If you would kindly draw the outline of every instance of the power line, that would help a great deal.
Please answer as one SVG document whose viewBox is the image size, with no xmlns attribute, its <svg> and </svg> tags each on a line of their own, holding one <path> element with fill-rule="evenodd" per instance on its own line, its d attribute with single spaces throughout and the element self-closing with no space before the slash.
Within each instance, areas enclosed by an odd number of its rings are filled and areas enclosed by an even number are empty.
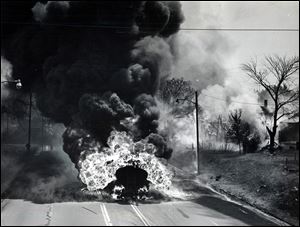
<svg viewBox="0 0 300 227">
<path fill-rule="evenodd" d="M 280 31 L 287 32 L 292 32 L 299 31 L 299 29 L 291 28 L 181 28 L 178 30 L 195 31 L 240 31 L 253 32 L 257 31 L 272 32 L 282 32 Z"/>
<path fill-rule="evenodd" d="M 180 28 L 177 30 L 184 31 L 235 31 L 254 32 L 299 32 L 299 28 Z M 94 28 L 98 28 L 119 29 L 129 29 L 133 28 L 129 26 L 120 26 L 112 25 L 96 24 L 92 25 L 84 24 L 69 24 L 63 23 L 65 24 L 52 23 L 48 23 L 28 22 L 6 21 L 1 21 L 1 24 L 10 24 L 31 25 L 36 25 L 49 26 L 70 27 L 77 27 Z"/>
<path fill-rule="evenodd" d="M 236 103 L 248 105 L 255 105 L 262 106 L 262 104 L 256 103 L 242 102 L 235 101 L 231 101 L 231 103 Z M 201 95 L 211 98 L 225 102 L 229 102 L 227 100 L 220 98 L 208 95 L 206 95 L 202 93 L 199 95 Z"/>
</svg>

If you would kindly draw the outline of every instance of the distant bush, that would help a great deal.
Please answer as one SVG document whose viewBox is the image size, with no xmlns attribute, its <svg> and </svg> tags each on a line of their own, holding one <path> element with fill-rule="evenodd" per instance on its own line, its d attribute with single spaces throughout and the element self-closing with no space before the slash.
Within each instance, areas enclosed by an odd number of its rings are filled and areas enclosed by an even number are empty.
<svg viewBox="0 0 300 227">
<path fill-rule="evenodd" d="M 260 137 L 258 133 L 254 132 L 253 134 L 243 140 L 243 149 L 244 153 L 253 153 L 257 151 L 261 142 L 261 141 Z"/>
<path fill-rule="evenodd" d="M 256 152 L 261 142 L 260 137 L 254 125 L 252 125 L 248 122 L 243 119 L 242 118 L 242 111 L 243 110 L 239 109 L 232 112 L 230 113 L 229 118 L 229 127 L 226 133 L 227 138 L 238 145 L 240 153 L 251 153 Z M 241 151 L 241 144 L 243 149 Z"/>
</svg>

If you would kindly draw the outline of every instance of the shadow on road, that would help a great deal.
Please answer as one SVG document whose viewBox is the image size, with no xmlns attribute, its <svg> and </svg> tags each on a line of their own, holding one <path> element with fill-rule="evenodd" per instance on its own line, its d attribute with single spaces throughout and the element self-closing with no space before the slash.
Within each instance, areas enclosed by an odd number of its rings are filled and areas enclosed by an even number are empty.
<svg viewBox="0 0 300 227">
<path fill-rule="evenodd" d="M 249 225 L 254 226 L 276 226 L 276 224 L 262 217 L 255 212 L 241 206 L 237 204 L 227 201 L 223 200 L 222 198 L 207 196 L 202 196 L 198 198 L 193 200 L 193 202 L 194 202 L 208 208 L 212 210 L 223 214 L 229 216 L 233 218 L 241 221 Z"/>
</svg>

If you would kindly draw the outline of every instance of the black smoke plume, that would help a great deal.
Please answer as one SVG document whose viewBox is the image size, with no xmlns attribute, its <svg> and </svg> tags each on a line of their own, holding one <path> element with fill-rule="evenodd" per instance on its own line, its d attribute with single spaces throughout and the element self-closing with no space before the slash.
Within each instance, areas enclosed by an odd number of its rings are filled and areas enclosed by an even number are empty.
<svg viewBox="0 0 300 227">
<path fill-rule="evenodd" d="M 146 138 L 158 147 L 157 156 L 169 158 L 172 151 L 166 147 L 164 137 L 156 135 L 158 126 L 159 112 L 154 97 L 161 81 L 171 72 L 172 56 L 170 45 L 170 36 L 177 32 L 183 19 L 180 3 L 164 1 L 128 1 L 108 2 L 94 1 L 58 2 L 52 1 L 11 3 L 7 1 L 3 6 L 4 17 L 2 53 L 13 64 L 13 77 L 22 80 L 24 92 L 32 91 L 36 98 L 37 106 L 42 113 L 56 122 L 65 124 L 67 128 L 64 134 L 64 150 L 69 154 L 72 161 L 76 163 L 80 154 L 83 149 L 87 150 L 96 144 L 104 146 L 109 135 L 112 130 L 125 130 L 133 134 L 136 140 Z M 131 124 L 123 124 L 127 120 L 132 118 Z"/>
</svg>

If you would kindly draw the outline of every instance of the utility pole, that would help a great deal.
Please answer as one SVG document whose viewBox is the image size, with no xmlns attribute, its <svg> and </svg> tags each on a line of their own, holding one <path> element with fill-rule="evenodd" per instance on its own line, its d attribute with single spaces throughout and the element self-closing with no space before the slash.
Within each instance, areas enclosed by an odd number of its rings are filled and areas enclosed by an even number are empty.
<svg viewBox="0 0 300 227">
<path fill-rule="evenodd" d="M 42 141 L 42 153 L 44 150 L 44 120 L 43 116 L 41 116 L 42 124 L 42 139 L 41 137 Z"/>
<path fill-rule="evenodd" d="M 196 116 L 196 137 L 197 149 L 196 147 L 197 151 L 197 173 L 200 174 L 200 163 L 199 165 L 200 160 L 198 159 L 200 159 L 200 155 L 199 140 L 199 118 L 198 114 L 199 116 L 198 109 L 198 93 L 199 92 L 195 91 L 195 100 Z"/>
<path fill-rule="evenodd" d="M 178 104 L 180 100 L 181 101 L 187 101 L 195 105 L 196 113 L 196 150 L 197 156 L 196 154 L 197 168 L 197 173 L 200 174 L 200 153 L 199 136 L 199 114 L 198 97 L 198 93 L 199 92 L 195 91 L 195 102 L 194 102 L 190 100 L 185 99 L 181 99 L 177 98 L 176 101 Z"/>
<path fill-rule="evenodd" d="M 26 145 L 27 152 L 30 153 L 31 143 L 31 123 L 32 107 L 32 92 L 30 89 L 29 105 L 29 113 L 28 128 L 28 143 Z"/>
<path fill-rule="evenodd" d="M 17 80 L 9 80 L 1 81 L 1 90 L 2 88 L 2 84 L 6 84 L 4 83 L 11 84 L 15 84 L 15 85 L 17 89 L 21 89 L 22 88 L 22 84 L 20 79 L 15 79 Z M 7 117 L 7 121 L 6 124 L 7 122 L 6 128 L 7 126 L 7 134 L 6 139 L 7 139 L 6 143 L 8 141 L 9 135 L 8 137 L 9 129 L 9 117 L 8 110 L 5 111 L 7 111 L 6 113 Z M 2 138 L 2 133 L 1 135 L 1 140 Z"/>
<path fill-rule="evenodd" d="M 7 110 L 6 115 L 7 119 L 6 124 L 6 131 L 7 135 L 6 136 L 7 138 L 5 139 L 7 139 L 6 143 L 8 141 L 9 135 L 9 115 Z"/>
</svg>

